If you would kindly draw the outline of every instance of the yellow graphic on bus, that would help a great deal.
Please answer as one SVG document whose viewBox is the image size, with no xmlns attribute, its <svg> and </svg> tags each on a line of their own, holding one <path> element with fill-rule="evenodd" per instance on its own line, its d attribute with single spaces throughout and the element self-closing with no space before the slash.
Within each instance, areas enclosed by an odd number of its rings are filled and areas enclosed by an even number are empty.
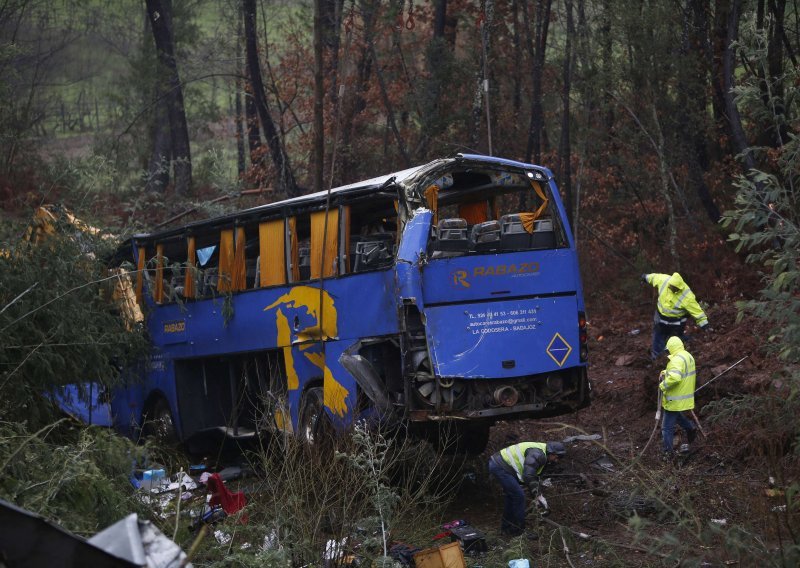
<svg viewBox="0 0 800 568">
<path fill-rule="evenodd" d="M 296 344 L 307 360 L 322 371 L 323 379 L 324 404 L 334 414 L 343 417 L 347 411 L 346 401 L 349 391 L 337 381 L 325 363 L 323 353 L 312 349 L 319 346 L 319 340 L 336 339 L 338 332 L 337 311 L 332 298 L 327 292 L 310 286 L 296 286 L 264 309 L 264 311 L 275 310 L 275 315 L 278 339 L 278 345 L 283 347 L 284 358 L 287 376 L 287 387 L 289 391 L 299 389 L 299 373 L 295 363 L 292 345 Z"/>
</svg>

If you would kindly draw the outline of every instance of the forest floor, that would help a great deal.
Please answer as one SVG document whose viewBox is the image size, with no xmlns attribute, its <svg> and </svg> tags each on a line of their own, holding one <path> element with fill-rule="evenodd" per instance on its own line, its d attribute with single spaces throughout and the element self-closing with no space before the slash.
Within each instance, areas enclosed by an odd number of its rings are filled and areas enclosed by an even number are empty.
<svg viewBox="0 0 800 568">
<path fill-rule="evenodd" d="M 542 490 L 552 512 L 542 524 L 534 507 L 529 507 L 528 531 L 538 531 L 539 539 L 528 542 L 532 558 L 541 558 L 557 549 L 561 560 L 550 558 L 551 566 L 641 566 L 662 565 L 658 553 L 644 544 L 634 544 L 628 520 L 632 510 L 655 523 L 644 531 L 657 541 L 675 522 L 664 523 L 663 509 L 688 507 L 696 521 L 706 524 L 754 526 L 754 519 L 762 519 L 765 531 L 778 501 L 769 496 L 767 468 L 744 458 L 738 439 L 745 434 L 744 429 L 733 432 L 704 420 L 703 407 L 711 401 L 730 394 L 755 391 L 767 384 L 778 362 L 766 358 L 757 348 L 762 332 L 751 319 L 736 323 L 736 306 L 712 306 L 707 312 L 714 331 L 703 333 L 695 328 L 686 345 L 696 358 L 699 387 L 747 355 L 746 359 L 697 395 L 695 412 L 706 436 L 698 435 L 690 454 L 667 463 L 662 462 L 660 426 L 654 433 L 658 374 L 667 361 L 664 356 L 653 364 L 649 356 L 653 302 L 642 301 L 627 309 L 619 308 L 590 320 L 590 377 L 593 389 L 592 405 L 576 414 L 552 419 L 497 424 L 493 427 L 489 445 L 476 468 L 475 484 L 466 484 L 448 512 L 453 519 L 462 518 L 487 534 L 490 547 L 508 547 L 498 532 L 503 500 L 499 485 L 488 480 L 485 463 L 489 456 L 513 440 L 554 441 L 579 434 L 599 434 L 600 440 L 568 443 L 568 455 L 555 467 L 541 474 L 553 484 Z M 700 557 L 707 556 L 713 565 L 726 565 L 726 552 L 720 543 L 720 550 L 696 551 Z M 569 540 L 570 558 L 563 554 L 562 533 Z M 676 433 L 676 445 L 684 440 Z M 590 538 L 575 538 L 579 532 Z"/>
</svg>

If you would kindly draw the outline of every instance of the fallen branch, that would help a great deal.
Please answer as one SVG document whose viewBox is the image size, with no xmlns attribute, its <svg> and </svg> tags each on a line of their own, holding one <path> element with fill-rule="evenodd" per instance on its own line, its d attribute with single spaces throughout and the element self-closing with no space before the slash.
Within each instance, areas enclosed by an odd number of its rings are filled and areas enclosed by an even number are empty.
<svg viewBox="0 0 800 568">
<path fill-rule="evenodd" d="M 36 282 L 21 293 L 12 300 L 7 304 L 0 310 L 0 314 L 1 314 L 12 305 L 15 303 L 39 284 L 39 282 Z"/>
</svg>

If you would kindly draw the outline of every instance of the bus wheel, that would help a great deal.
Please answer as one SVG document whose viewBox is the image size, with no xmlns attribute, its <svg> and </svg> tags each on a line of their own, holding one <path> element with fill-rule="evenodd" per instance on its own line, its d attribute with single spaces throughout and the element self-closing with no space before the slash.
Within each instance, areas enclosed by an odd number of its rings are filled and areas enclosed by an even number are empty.
<svg viewBox="0 0 800 568">
<path fill-rule="evenodd" d="M 324 408 L 324 396 L 322 387 L 312 387 L 305 392 L 302 399 L 299 417 L 299 424 L 298 433 L 303 441 L 311 445 L 319 444 L 329 431 L 326 427 L 327 420 Z"/>
<path fill-rule="evenodd" d="M 169 405 L 165 399 L 159 397 L 151 404 L 149 409 L 146 413 L 142 431 L 145 437 L 151 437 L 161 442 L 168 443 L 173 443 L 177 441 L 177 434 Z"/>
</svg>

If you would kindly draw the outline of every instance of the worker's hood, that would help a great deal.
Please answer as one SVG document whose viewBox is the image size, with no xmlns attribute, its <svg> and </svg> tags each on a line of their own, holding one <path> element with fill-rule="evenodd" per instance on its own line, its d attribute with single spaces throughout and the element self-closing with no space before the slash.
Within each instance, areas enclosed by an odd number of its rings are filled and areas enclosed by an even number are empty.
<svg viewBox="0 0 800 568">
<path fill-rule="evenodd" d="M 679 337 L 673 336 L 668 339 L 666 346 L 670 354 L 673 355 L 678 352 L 684 349 L 684 345 L 682 341 Z"/>
<path fill-rule="evenodd" d="M 670 278 L 667 285 L 675 287 L 682 290 L 687 287 L 681 275 L 677 272 L 674 272 Z"/>
</svg>

